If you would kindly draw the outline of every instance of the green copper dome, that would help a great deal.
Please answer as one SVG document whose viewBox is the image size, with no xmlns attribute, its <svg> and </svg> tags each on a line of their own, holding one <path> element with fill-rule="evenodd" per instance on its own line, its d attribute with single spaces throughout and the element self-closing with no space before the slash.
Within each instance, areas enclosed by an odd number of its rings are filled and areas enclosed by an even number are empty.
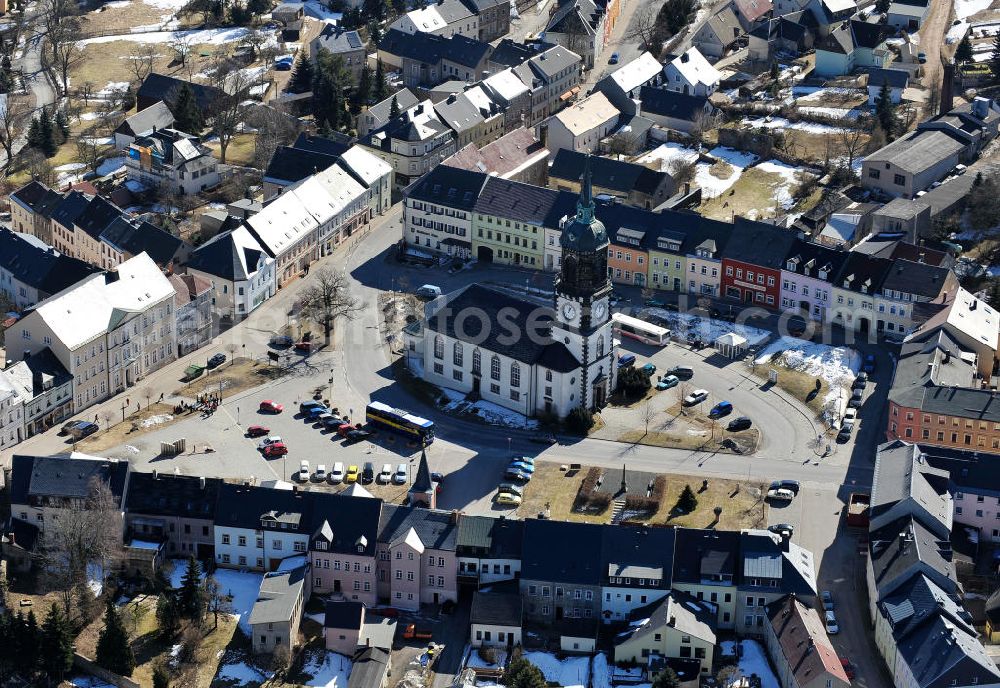
<svg viewBox="0 0 1000 688">
<path fill-rule="evenodd" d="M 592 193 L 592 177 L 590 165 L 590 155 L 586 157 L 581 189 L 581 193 L 577 205 L 577 212 L 574 220 L 565 226 L 560 237 L 561 248 L 581 253 L 595 252 L 608 246 L 609 242 L 604 225 L 595 217 Z"/>
</svg>

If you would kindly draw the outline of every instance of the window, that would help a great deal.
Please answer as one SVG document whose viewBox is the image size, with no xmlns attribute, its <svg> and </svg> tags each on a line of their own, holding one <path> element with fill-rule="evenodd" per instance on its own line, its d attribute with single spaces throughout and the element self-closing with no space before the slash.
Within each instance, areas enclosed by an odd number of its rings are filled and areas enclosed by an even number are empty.
<svg viewBox="0 0 1000 688">
<path fill-rule="evenodd" d="M 473 373 L 477 375 L 481 374 L 481 353 L 478 348 L 473 350 Z"/>
<path fill-rule="evenodd" d="M 463 348 L 461 342 L 455 342 L 453 349 L 453 364 L 457 367 L 461 367 L 463 364 L 464 355 L 463 354 Z"/>
<path fill-rule="evenodd" d="M 906 184 L 905 175 L 895 174 L 894 177 L 894 184 L 902 186 Z"/>
<path fill-rule="evenodd" d="M 876 169 L 870 169 L 869 172 L 869 177 L 872 179 L 879 179 L 880 175 L 880 170 Z"/>
<path fill-rule="evenodd" d="M 500 380 L 500 360 L 498 355 L 494 355 L 491 360 L 491 378 L 494 380 Z"/>
<path fill-rule="evenodd" d="M 434 357 L 438 359 L 443 359 L 444 353 L 444 338 L 440 335 L 436 335 L 434 342 Z"/>
<path fill-rule="evenodd" d="M 510 373 L 510 385 L 513 387 L 520 387 L 520 369 L 518 364 L 515 362 L 511 364 Z"/>
<path fill-rule="evenodd" d="M 230 535 L 228 534 L 223 534 L 222 537 L 222 544 L 227 545 L 231 544 L 230 543 Z"/>
</svg>

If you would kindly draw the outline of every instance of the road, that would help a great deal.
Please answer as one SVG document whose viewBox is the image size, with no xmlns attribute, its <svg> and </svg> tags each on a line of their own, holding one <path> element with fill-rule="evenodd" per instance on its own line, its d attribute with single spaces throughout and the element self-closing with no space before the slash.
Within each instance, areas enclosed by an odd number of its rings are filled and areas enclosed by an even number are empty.
<svg viewBox="0 0 1000 688">
<path fill-rule="evenodd" d="M 922 84 L 928 89 L 934 86 L 941 87 L 941 80 L 942 64 L 952 56 L 954 48 L 945 44 L 945 35 L 948 30 L 952 12 L 953 0 L 931 0 L 928 15 L 919 29 L 919 45 L 920 51 L 928 54 L 928 60 L 923 66 Z M 936 113 L 926 113 L 927 117 L 935 117 Z"/>
</svg>

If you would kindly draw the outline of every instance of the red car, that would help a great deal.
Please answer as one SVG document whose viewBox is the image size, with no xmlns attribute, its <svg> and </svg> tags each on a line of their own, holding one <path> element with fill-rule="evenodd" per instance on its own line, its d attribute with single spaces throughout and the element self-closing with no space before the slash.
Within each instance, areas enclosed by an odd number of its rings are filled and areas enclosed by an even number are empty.
<svg viewBox="0 0 1000 688">
<path fill-rule="evenodd" d="M 246 432 L 246 436 L 253 438 L 268 435 L 270 431 L 269 428 L 263 426 L 257 425 L 249 426 Z"/>
<path fill-rule="evenodd" d="M 282 405 L 270 400 L 265 400 L 260 402 L 259 409 L 260 412 L 280 414 L 283 410 L 283 405 Z"/>
<path fill-rule="evenodd" d="M 843 657 L 839 658 L 844 670 L 846 675 L 849 680 L 854 680 L 855 676 L 855 672 L 849 660 Z"/>
<path fill-rule="evenodd" d="M 294 344 L 294 349 L 299 352 L 306 353 L 308 354 L 312 351 L 313 345 L 310 341 L 302 341 Z"/>
<path fill-rule="evenodd" d="M 266 458 L 270 458 L 279 457 L 287 454 L 288 450 L 286 445 L 282 443 L 274 443 L 276 444 L 271 444 L 265 447 L 263 454 Z"/>
<path fill-rule="evenodd" d="M 357 424 L 356 426 L 353 426 L 349 423 L 345 423 L 337 428 L 337 432 L 340 437 L 346 437 L 348 433 L 356 429 L 361 429 L 361 424 Z"/>
</svg>

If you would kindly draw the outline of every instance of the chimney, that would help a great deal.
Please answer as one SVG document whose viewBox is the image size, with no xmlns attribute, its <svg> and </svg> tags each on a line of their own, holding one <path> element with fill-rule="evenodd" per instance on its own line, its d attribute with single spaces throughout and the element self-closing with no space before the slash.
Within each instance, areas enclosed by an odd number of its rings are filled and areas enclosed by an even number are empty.
<svg viewBox="0 0 1000 688">
<path fill-rule="evenodd" d="M 689 61 L 690 57 L 688 52 L 684 52 L 680 57 L 682 63 L 686 63 Z"/>
<path fill-rule="evenodd" d="M 457 525 L 459 522 L 461 514 L 458 510 L 452 510 L 450 516 L 450 521 L 452 525 Z"/>
<path fill-rule="evenodd" d="M 27 349 L 26 351 L 25 349 L 23 356 L 23 360 L 27 360 L 30 358 L 31 354 L 31 350 Z"/>
<path fill-rule="evenodd" d="M 204 476 L 200 476 L 199 479 L 199 486 L 202 491 L 206 488 L 206 479 Z"/>
<path fill-rule="evenodd" d="M 298 494 L 299 490 L 299 486 L 295 484 L 293 484 L 293 494 Z"/>
<path fill-rule="evenodd" d="M 943 363 L 947 365 L 950 361 L 950 351 L 945 349 L 944 354 Z"/>
<path fill-rule="evenodd" d="M 548 130 L 548 125 L 543 124 L 539 126 L 539 140 L 542 146 L 545 147 L 547 142 Z"/>
<path fill-rule="evenodd" d="M 955 65 L 952 59 L 943 64 L 939 114 L 945 114 L 949 112 L 953 109 L 953 89 Z"/>
<path fill-rule="evenodd" d="M 457 98 L 456 94 L 453 93 L 448 96 L 447 101 L 450 105 L 456 102 Z"/>
<path fill-rule="evenodd" d="M 159 479 L 159 474 L 157 469 L 153 469 L 151 474 L 154 481 Z"/>
</svg>

